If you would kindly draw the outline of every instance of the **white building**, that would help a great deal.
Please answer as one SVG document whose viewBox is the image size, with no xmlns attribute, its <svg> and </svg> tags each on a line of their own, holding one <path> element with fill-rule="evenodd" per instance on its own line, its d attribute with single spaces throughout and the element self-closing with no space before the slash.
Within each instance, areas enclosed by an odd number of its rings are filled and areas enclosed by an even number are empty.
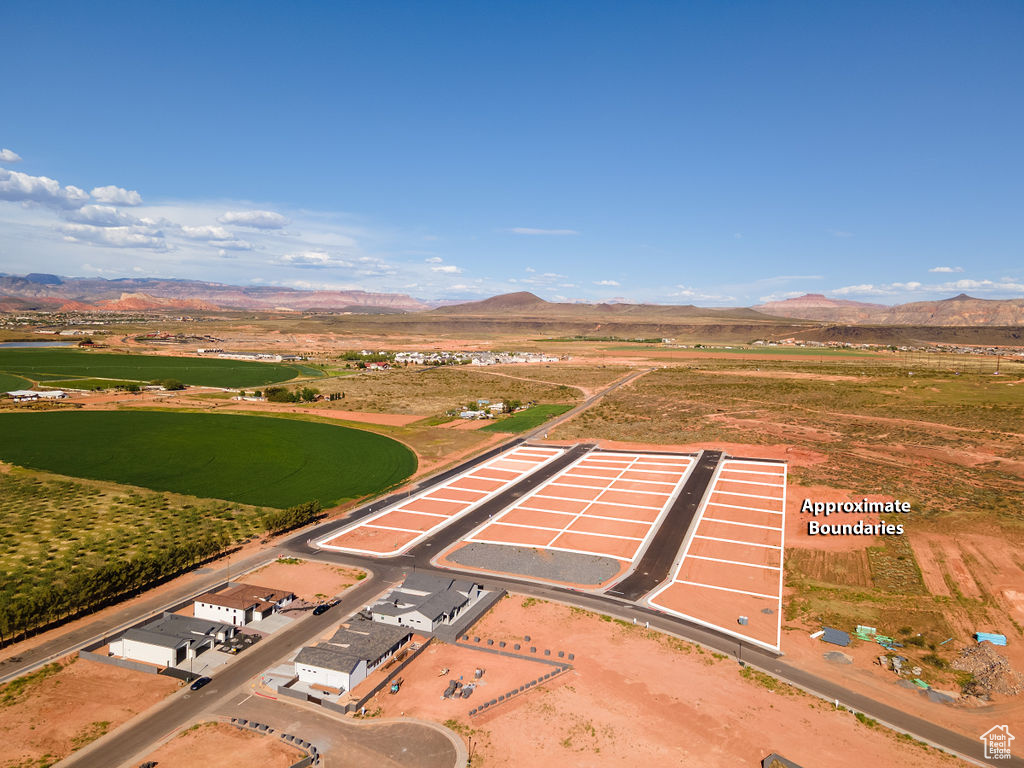
<svg viewBox="0 0 1024 768">
<path fill-rule="evenodd" d="M 423 632 L 434 632 L 439 626 L 452 624 L 462 613 L 476 603 L 484 593 L 481 586 L 469 581 L 419 574 L 410 574 L 398 589 L 394 590 L 370 608 L 373 621 L 394 626 L 407 626 Z"/>
<path fill-rule="evenodd" d="M 109 655 L 165 667 L 174 666 L 190 658 L 194 658 L 235 635 L 235 627 L 225 624 L 166 612 L 162 617 L 138 628 L 129 629 L 119 638 L 109 644 Z"/>
<path fill-rule="evenodd" d="M 289 604 L 295 599 L 295 595 L 290 592 L 246 584 L 234 584 L 223 591 L 206 593 L 196 598 L 194 602 L 194 614 L 196 618 L 207 619 L 223 622 L 235 626 L 242 626 L 265 619 Z"/>
<path fill-rule="evenodd" d="M 383 625 L 357 616 L 350 621 L 347 627 L 341 627 L 329 641 L 301 649 L 295 659 L 295 671 L 300 681 L 342 691 L 351 691 L 376 669 L 393 656 L 412 638 L 412 632 L 407 628 Z"/>
<path fill-rule="evenodd" d="M 33 401 L 43 399 L 49 400 L 60 399 L 67 399 L 68 395 L 64 390 L 14 390 L 6 393 L 9 396 L 16 402 L 20 402 Z"/>
</svg>

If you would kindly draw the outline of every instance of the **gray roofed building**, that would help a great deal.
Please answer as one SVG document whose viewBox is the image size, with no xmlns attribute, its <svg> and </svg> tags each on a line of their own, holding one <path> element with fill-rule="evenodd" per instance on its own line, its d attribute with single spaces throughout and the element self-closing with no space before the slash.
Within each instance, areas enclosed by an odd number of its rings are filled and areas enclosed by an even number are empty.
<svg viewBox="0 0 1024 768">
<path fill-rule="evenodd" d="M 479 600 L 483 593 L 482 587 L 468 580 L 450 578 L 418 573 L 408 575 L 403 584 L 370 608 L 373 621 L 387 624 L 412 627 L 423 632 L 433 632 L 439 625 L 452 623 L 462 611 Z"/>
<path fill-rule="evenodd" d="M 374 670 L 392 656 L 413 637 L 410 628 L 379 623 L 357 616 L 336 631 L 329 641 L 319 643 L 315 646 L 301 648 L 295 659 L 296 674 L 302 682 L 339 690 L 352 690 Z"/>
<path fill-rule="evenodd" d="M 212 648 L 217 644 L 235 636 L 236 628 L 228 624 L 165 612 L 161 617 L 142 626 L 127 630 L 121 637 L 110 643 L 109 651 L 112 655 L 162 666 L 172 666 Z"/>
<path fill-rule="evenodd" d="M 138 628 L 130 629 L 125 632 L 124 637 L 148 641 L 156 645 L 158 641 L 166 647 L 176 647 L 182 640 L 194 643 L 209 640 L 222 641 L 234 635 L 236 629 L 228 624 L 165 612 L 161 617 Z"/>
<path fill-rule="evenodd" d="M 349 674 L 355 669 L 359 662 L 359 657 L 353 654 L 342 651 L 328 643 L 321 643 L 316 646 L 305 647 L 301 649 L 295 659 L 295 663 L 313 666 Z"/>
</svg>

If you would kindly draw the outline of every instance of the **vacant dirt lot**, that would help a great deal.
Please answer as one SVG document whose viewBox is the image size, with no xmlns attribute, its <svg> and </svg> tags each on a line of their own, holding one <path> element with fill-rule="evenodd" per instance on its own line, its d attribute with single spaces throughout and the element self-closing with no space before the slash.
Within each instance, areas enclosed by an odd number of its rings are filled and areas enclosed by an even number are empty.
<svg viewBox="0 0 1024 768">
<path fill-rule="evenodd" d="M 197 765 L 197 756 L 202 754 L 202 763 L 206 765 L 250 765 L 262 768 L 287 768 L 306 754 L 295 747 L 287 745 L 275 737 L 240 730 L 232 726 L 221 723 L 203 723 L 186 730 L 148 756 L 147 761 L 153 761 L 162 768 L 192 768 Z"/>
<path fill-rule="evenodd" d="M 49 674 L 37 674 L 22 684 L 16 681 L 0 690 L 0 765 L 4 768 L 52 764 L 120 725 L 179 688 L 179 680 L 119 668 L 71 656 L 59 662 L 60 668 L 48 667 Z"/>
<path fill-rule="evenodd" d="M 246 583 L 293 591 L 298 598 L 311 602 L 336 595 L 357 581 L 361 575 L 366 576 L 362 571 L 319 562 L 307 561 L 292 562 L 288 560 L 279 560 L 244 576 Z"/>
<path fill-rule="evenodd" d="M 826 733 L 831 766 L 890 765 L 927 768 L 956 764 L 951 758 L 901 742 L 886 731 L 859 723 L 848 712 L 838 712 L 815 699 L 757 679 L 744 679 L 735 663 L 718 658 L 689 644 L 636 627 L 607 622 L 594 615 L 555 604 L 531 601 L 516 595 L 504 600 L 474 628 L 473 634 L 492 639 L 523 642 L 523 635 L 532 635 L 528 645 L 575 652 L 575 670 L 503 704 L 484 716 L 468 718 L 469 701 L 460 707 L 440 698 L 443 679 L 436 678 L 436 659 L 422 665 L 425 669 L 405 676 L 428 689 L 426 695 L 410 689 L 401 706 L 402 695 L 379 697 L 385 714 L 411 714 L 454 725 L 464 735 L 472 735 L 474 749 L 489 767 L 516 768 L 525 765 L 557 765 L 565 768 L 613 765 L 699 765 L 705 768 L 734 768 L 739 765 L 756 765 L 768 752 L 777 751 L 806 766 L 818 763 Z M 446 648 L 445 664 L 455 672 L 473 668 L 478 651 Z M 736 727 L 743 723 L 758 723 L 756 728 Z"/>
</svg>

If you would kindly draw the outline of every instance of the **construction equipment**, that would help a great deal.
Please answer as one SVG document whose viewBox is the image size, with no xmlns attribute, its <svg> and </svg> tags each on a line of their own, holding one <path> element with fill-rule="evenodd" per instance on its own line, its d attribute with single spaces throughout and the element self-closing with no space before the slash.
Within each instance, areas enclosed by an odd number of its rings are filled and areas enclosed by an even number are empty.
<svg viewBox="0 0 1024 768">
<path fill-rule="evenodd" d="M 476 683 L 471 683 L 463 686 L 461 693 L 461 698 L 465 699 L 469 698 L 472 694 L 476 686 Z"/>
<path fill-rule="evenodd" d="M 439 673 L 439 677 L 447 676 L 449 673 L 449 668 L 442 668 Z"/>
<path fill-rule="evenodd" d="M 390 694 L 394 695 L 398 693 L 402 684 L 404 683 L 404 678 L 398 677 L 391 682 L 390 689 Z"/>
<path fill-rule="evenodd" d="M 486 671 L 482 668 L 475 668 L 474 678 L 478 680 L 482 677 L 485 672 Z"/>
</svg>

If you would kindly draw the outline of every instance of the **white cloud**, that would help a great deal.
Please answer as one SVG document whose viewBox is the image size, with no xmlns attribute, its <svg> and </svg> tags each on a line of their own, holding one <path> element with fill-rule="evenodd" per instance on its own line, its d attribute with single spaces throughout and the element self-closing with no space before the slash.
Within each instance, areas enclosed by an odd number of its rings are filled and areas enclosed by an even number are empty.
<svg viewBox="0 0 1024 768">
<path fill-rule="evenodd" d="M 432 272 L 455 274 L 462 273 L 462 269 L 456 266 L 452 265 L 437 265 L 430 268 Z"/>
<path fill-rule="evenodd" d="M 435 256 L 424 259 L 426 263 L 437 264 L 441 263 L 444 260 L 440 257 Z"/>
<path fill-rule="evenodd" d="M 63 209 L 72 209 L 80 207 L 88 201 L 90 195 L 76 186 L 62 186 L 57 180 L 43 176 L 33 176 L 0 168 L 0 199 L 15 202 L 32 202 Z"/>
<path fill-rule="evenodd" d="M 240 239 L 229 239 L 231 240 L 219 241 L 214 242 L 219 248 L 236 251 L 250 251 L 255 250 L 255 245 L 248 241 Z"/>
<path fill-rule="evenodd" d="M 594 285 L 605 286 L 613 286 L 617 287 L 621 285 L 618 281 L 607 279 L 604 280 L 594 281 Z"/>
<path fill-rule="evenodd" d="M 760 297 L 759 300 L 762 303 L 768 303 L 796 297 L 803 296 L 806 292 L 798 291 L 789 291 L 785 292 L 779 292 Z"/>
<path fill-rule="evenodd" d="M 135 206 L 142 205 L 143 201 L 141 196 L 137 191 L 129 190 L 113 185 L 95 187 L 91 192 L 92 197 L 98 201 L 106 203 L 129 206 Z"/>
<path fill-rule="evenodd" d="M 548 229 L 521 227 L 516 227 L 508 230 L 510 232 L 523 235 L 553 235 L 557 236 L 574 235 L 579 235 L 578 231 L 570 229 Z"/>
<path fill-rule="evenodd" d="M 931 273 L 961 273 L 964 271 L 962 267 L 937 266 L 927 270 Z"/>
<path fill-rule="evenodd" d="M 64 218 L 69 221 L 90 225 L 102 227 L 130 226 L 141 223 L 146 223 L 129 214 L 123 212 L 111 206 L 95 205 L 87 205 L 78 209 L 69 211 L 63 214 Z"/>
<path fill-rule="evenodd" d="M 841 287 L 827 292 L 833 295 L 842 296 L 850 295 L 885 296 L 917 295 L 917 298 L 924 298 L 929 295 L 937 295 L 968 291 L 986 294 L 1024 293 L 1024 283 L 1009 277 L 998 280 L 987 280 L 963 279 L 931 284 L 924 284 L 916 281 L 879 284 L 861 284 Z"/>
<path fill-rule="evenodd" d="M 194 226 L 182 225 L 181 232 L 183 236 L 191 240 L 208 241 L 228 241 L 234 239 L 234 235 L 229 231 L 223 227 L 211 226 Z"/>
<path fill-rule="evenodd" d="M 348 262 L 322 251 L 303 251 L 305 252 L 287 254 L 280 257 L 279 263 L 295 266 L 306 267 L 315 267 L 319 268 L 335 266 L 344 267 L 352 265 Z"/>
<path fill-rule="evenodd" d="M 276 212 L 261 210 L 251 211 L 228 211 L 218 217 L 218 221 L 223 224 L 230 224 L 260 229 L 282 229 L 290 222 L 287 218 Z"/>
<path fill-rule="evenodd" d="M 120 227 L 98 226 L 83 224 L 64 224 L 57 228 L 65 237 L 69 241 L 120 248 L 140 248 L 154 250 L 167 250 L 167 245 L 161 232 L 142 226 L 124 226 Z"/>
<path fill-rule="evenodd" d="M 11 163 L 19 162 L 22 158 L 18 154 L 11 150 L 3 147 L 0 151 L 0 162 Z"/>
<path fill-rule="evenodd" d="M 708 293 L 683 285 L 677 285 L 676 290 L 667 294 L 671 297 L 698 300 L 729 301 L 736 301 L 735 297 L 721 294 Z"/>
<path fill-rule="evenodd" d="M 396 274 L 396 270 L 379 259 L 367 256 L 350 257 L 340 256 L 317 250 L 302 251 L 281 256 L 276 263 L 280 265 L 303 268 L 324 269 L 328 268 L 349 270 L 359 276 L 383 276 Z"/>
</svg>

